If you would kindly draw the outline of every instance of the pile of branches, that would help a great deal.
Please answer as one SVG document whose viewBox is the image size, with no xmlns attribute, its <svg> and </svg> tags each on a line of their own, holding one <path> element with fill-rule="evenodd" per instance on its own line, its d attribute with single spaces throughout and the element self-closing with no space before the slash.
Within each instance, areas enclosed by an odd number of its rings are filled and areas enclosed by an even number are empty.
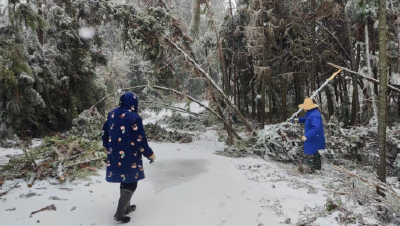
<svg viewBox="0 0 400 226">
<path fill-rule="evenodd" d="M 98 112 L 96 107 L 93 107 L 82 112 L 78 117 L 78 118 L 73 119 L 72 122 L 73 126 L 70 132 L 71 135 L 82 137 L 91 140 L 99 140 L 101 136 L 101 129 L 105 120 L 106 120 L 104 116 Z"/>
<path fill-rule="evenodd" d="M 203 131 L 212 124 L 210 120 L 210 118 L 208 114 L 204 114 L 204 113 L 198 116 L 190 116 L 186 117 L 182 115 L 177 113 L 173 113 L 171 116 L 164 116 L 160 121 L 163 123 L 167 124 L 168 128 L 177 129 L 177 130 L 196 131 Z"/>
<path fill-rule="evenodd" d="M 217 152 L 216 154 L 233 157 L 261 156 L 265 158 L 269 157 L 276 160 L 283 161 L 292 161 L 301 158 L 303 151 L 302 143 L 299 137 L 304 133 L 301 127 L 293 124 L 284 122 L 284 123 L 270 125 L 266 126 L 264 130 L 260 130 L 257 136 L 241 142 L 237 142 L 235 146 L 225 148 L 225 150 Z"/>
<path fill-rule="evenodd" d="M 379 156 L 377 150 L 377 130 L 375 126 L 365 127 L 355 127 L 347 129 L 341 127 L 341 123 L 334 123 L 330 122 L 325 127 L 327 142 L 327 149 L 331 150 L 339 157 L 352 160 L 366 165 L 375 166 L 379 161 Z M 388 174 L 398 174 L 400 177 L 400 126 L 397 125 L 392 127 L 387 127 L 387 161 L 393 166 Z"/>
<path fill-rule="evenodd" d="M 98 168 L 105 166 L 105 162 L 107 155 L 99 141 L 91 141 L 82 137 L 72 136 L 68 136 L 68 137 L 56 135 L 57 136 L 46 137 L 41 145 L 30 150 L 28 149 L 24 149 L 24 155 L 21 155 L 11 158 L 7 165 L 3 166 L 1 169 L 1 174 L 7 178 L 27 178 L 32 184 L 34 180 L 48 177 L 53 178 L 57 178 L 62 181 L 66 178 L 74 179 L 75 178 L 83 178 L 90 175 L 94 175 Z"/>
<path fill-rule="evenodd" d="M 193 141 L 193 135 L 186 133 L 175 131 L 168 131 L 160 126 L 161 125 L 149 123 L 144 126 L 145 128 L 147 138 L 151 141 L 160 142 L 174 142 L 185 143 L 189 143 Z"/>
<path fill-rule="evenodd" d="M 216 154 L 233 157 L 240 157 L 255 156 L 268 157 L 280 161 L 296 161 L 303 158 L 303 143 L 300 138 L 304 133 L 304 126 L 285 122 L 278 124 L 268 125 L 262 130 L 258 132 L 258 136 L 236 143 L 235 146 L 229 147 L 222 151 L 217 152 Z M 340 123 L 329 122 L 325 127 L 326 146 L 327 150 L 324 154 L 326 158 L 331 160 L 334 164 L 341 165 L 350 160 L 357 163 L 361 163 L 364 165 L 374 166 L 378 163 L 379 156 L 377 150 L 377 134 L 376 127 L 365 127 L 343 128 Z M 394 176 L 400 176 L 400 127 L 398 125 L 387 129 L 387 145 L 388 149 L 387 156 L 389 164 L 389 175 Z"/>
<path fill-rule="evenodd" d="M 333 174 L 325 178 L 332 178 L 327 181 L 326 188 L 328 195 L 327 203 L 322 207 L 310 209 L 301 213 L 298 225 L 307 225 L 319 218 L 329 218 L 341 225 L 353 224 L 358 225 L 400 225 L 400 194 L 395 191 L 390 185 L 382 183 L 374 178 L 370 173 L 357 168 L 351 171 L 343 167 L 332 166 L 334 171 L 329 170 L 325 173 Z M 377 192 L 378 188 L 379 194 Z"/>
</svg>

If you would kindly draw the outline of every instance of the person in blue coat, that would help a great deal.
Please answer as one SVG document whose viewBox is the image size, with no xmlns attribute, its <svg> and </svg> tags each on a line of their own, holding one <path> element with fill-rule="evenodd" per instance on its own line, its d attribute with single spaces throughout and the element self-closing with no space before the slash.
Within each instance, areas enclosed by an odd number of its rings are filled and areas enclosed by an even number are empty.
<svg viewBox="0 0 400 226">
<path fill-rule="evenodd" d="M 304 142 L 304 153 L 309 164 L 312 170 L 312 171 L 317 170 L 321 170 L 321 156 L 319 150 L 325 149 L 325 139 L 321 113 L 318 110 L 318 105 L 315 104 L 312 99 L 306 98 L 303 104 L 299 104 L 299 108 L 303 109 L 306 113 L 305 117 L 294 119 L 294 121 L 305 124 L 305 133 L 302 137 L 302 141 Z"/>
<path fill-rule="evenodd" d="M 143 156 L 149 159 L 151 164 L 156 160 L 153 150 L 149 147 L 143 125 L 142 120 L 137 112 L 138 108 L 138 95 L 128 92 L 123 94 L 120 98 L 119 106 L 110 112 L 104 125 L 102 131 L 102 137 L 103 145 L 107 150 L 107 162 L 106 181 L 113 183 L 120 183 L 120 197 L 116 213 L 113 219 L 126 223 L 131 220 L 126 215 L 136 209 L 135 205 L 130 205 L 131 198 L 137 187 L 138 181 L 144 179 L 145 177 L 142 159 Z"/>
</svg>

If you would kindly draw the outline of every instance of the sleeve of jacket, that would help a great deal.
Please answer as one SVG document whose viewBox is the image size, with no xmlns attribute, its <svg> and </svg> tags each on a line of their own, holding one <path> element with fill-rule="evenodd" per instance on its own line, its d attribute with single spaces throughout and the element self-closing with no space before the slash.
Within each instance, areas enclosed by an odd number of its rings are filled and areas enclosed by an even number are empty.
<svg viewBox="0 0 400 226">
<path fill-rule="evenodd" d="M 311 127 L 310 129 L 305 135 L 306 138 L 310 138 L 314 137 L 317 133 L 322 123 L 322 121 L 320 117 L 311 117 Z"/>
<path fill-rule="evenodd" d="M 108 136 L 109 138 L 108 130 L 109 126 L 108 128 L 108 119 L 104 124 L 102 130 L 102 137 L 103 147 L 108 148 Z"/>
<path fill-rule="evenodd" d="M 141 140 L 142 141 L 138 142 L 138 147 L 139 149 L 143 148 L 144 149 L 143 154 L 146 158 L 148 158 L 154 153 L 152 149 L 149 147 L 147 139 L 142 121 L 142 120 L 139 116 L 135 121 L 138 127 L 138 135 L 141 136 Z"/>
<path fill-rule="evenodd" d="M 300 117 L 299 119 L 298 117 L 298 122 L 301 123 L 305 123 L 305 117 Z"/>
</svg>

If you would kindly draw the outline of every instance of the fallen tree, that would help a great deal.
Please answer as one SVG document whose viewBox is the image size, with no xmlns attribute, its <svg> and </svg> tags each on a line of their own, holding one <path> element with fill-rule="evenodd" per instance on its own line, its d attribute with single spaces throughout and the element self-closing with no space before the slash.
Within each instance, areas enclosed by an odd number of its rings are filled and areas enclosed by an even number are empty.
<svg viewBox="0 0 400 226">
<path fill-rule="evenodd" d="M 241 120 L 245 125 L 248 131 L 252 133 L 255 132 L 253 128 L 250 124 L 245 118 L 237 107 L 237 106 L 234 105 L 230 99 L 224 92 L 215 82 L 207 72 L 193 59 L 173 41 L 166 37 L 164 37 L 164 41 L 167 43 L 186 58 L 193 66 L 196 70 L 197 70 L 209 81 L 212 86 L 224 100 L 227 105 L 232 108 L 234 112 L 238 115 Z M 234 135 L 237 137 L 239 136 Z"/>
</svg>

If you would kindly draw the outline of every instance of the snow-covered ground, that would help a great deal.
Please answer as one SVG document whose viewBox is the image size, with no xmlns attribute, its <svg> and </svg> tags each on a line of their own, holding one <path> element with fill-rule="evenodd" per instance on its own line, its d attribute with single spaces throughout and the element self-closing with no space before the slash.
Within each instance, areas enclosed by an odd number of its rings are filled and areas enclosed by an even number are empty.
<svg viewBox="0 0 400 226">
<path fill-rule="evenodd" d="M 140 182 L 131 202 L 137 205 L 137 210 L 131 214 L 131 222 L 126 225 L 159 226 L 243 226 L 295 225 L 301 216 L 301 211 L 317 207 L 323 208 L 327 199 L 324 187 L 325 178 L 324 174 L 312 175 L 299 175 L 293 165 L 281 164 L 268 160 L 252 158 L 235 159 L 216 155 L 213 152 L 224 149 L 224 144 L 219 142 L 215 131 L 209 130 L 195 141 L 188 144 L 166 143 L 150 143 L 157 156 L 155 164 L 145 164 L 146 179 Z M 113 218 L 119 197 L 119 184 L 106 183 L 105 178 L 105 170 L 101 170 L 99 176 L 93 176 L 90 181 L 76 181 L 59 184 L 55 184 L 48 181 L 36 181 L 31 189 L 24 180 L 6 181 L 0 193 L 8 189 L 18 182 L 22 186 L 11 191 L 0 199 L 0 225 L 24 226 L 29 225 L 91 225 L 120 225 Z M 317 219 L 314 223 L 318 225 L 337 225 L 333 217 Z M 40 212 L 30 217 L 30 213 L 52 204 L 56 205 L 57 210 Z M 0 151 L 0 157 L 6 154 L 14 154 L 12 150 Z M 146 122 L 152 122 L 156 119 L 150 119 Z M 21 154 L 17 149 L 15 154 Z M 55 200 L 54 196 L 62 200 Z"/>
<path fill-rule="evenodd" d="M 215 225 L 219 226 L 270 225 L 280 225 L 289 217 L 294 224 L 299 216 L 299 211 L 307 207 L 324 206 L 326 199 L 323 192 L 310 193 L 308 187 L 300 188 L 281 178 L 295 178 L 275 163 L 259 159 L 248 158 L 244 159 L 233 159 L 216 155 L 212 153 L 225 147 L 222 143 L 217 142 L 217 137 L 213 131 L 208 131 L 198 140 L 188 144 L 150 143 L 158 158 L 154 165 L 145 164 L 146 179 L 140 182 L 132 201 L 138 206 L 136 212 L 129 214 L 132 218 L 132 225 L 153 226 L 171 225 L 176 226 Z M 21 187 L 11 191 L 0 204 L 0 213 L 1 225 L 32 225 L 39 221 L 41 225 L 117 225 L 113 218 L 119 196 L 119 185 L 105 182 L 105 172 L 101 171 L 99 176 L 92 177 L 92 181 L 82 181 L 57 185 L 50 185 L 48 181 L 37 181 L 32 188 L 28 188 L 25 181 L 9 181 L 2 186 L 4 190 L 16 183 L 20 182 Z M 37 210 L 54 203 L 58 211 L 44 211 L 29 217 L 31 212 Z M 32 192 L 38 194 L 29 198 L 20 196 Z M 66 201 L 48 199 L 55 196 Z M 16 211 L 5 211 L 14 207 Z M 73 188 L 70 191 L 59 188 Z M 316 183 L 310 179 L 307 183 Z M 75 206 L 76 210 L 70 210 Z"/>
</svg>

